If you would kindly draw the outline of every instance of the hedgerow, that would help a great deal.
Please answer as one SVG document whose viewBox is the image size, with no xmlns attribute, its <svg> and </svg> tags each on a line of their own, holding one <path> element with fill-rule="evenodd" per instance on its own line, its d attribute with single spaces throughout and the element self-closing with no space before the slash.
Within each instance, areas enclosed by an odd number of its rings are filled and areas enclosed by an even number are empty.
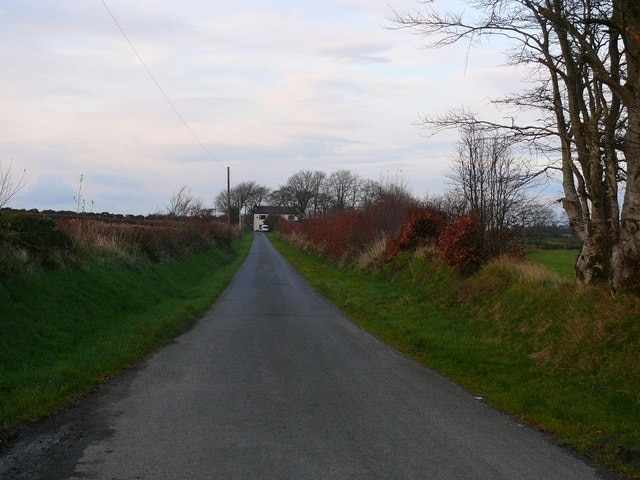
<svg viewBox="0 0 640 480">
<path fill-rule="evenodd" d="M 59 263 L 61 254 L 70 250 L 72 243 L 70 237 L 60 230 L 55 222 L 49 219 L 27 215 L 2 212 L 0 216 L 0 279 L 4 278 L 38 267 L 52 268 Z"/>
<path fill-rule="evenodd" d="M 61 229 L 67 233 L 77 249 L 87 249 L 98 248 L 120 254 L 128 255 L 142 252 L 152 261 L 157 262 L 166 258 L 177 258 L 199 252 L 211 246 L 224 245 L 228 234 L 226 225 L 214 220 L 194 217 L 180 220 L 170 218 L 139 223 L 117 222 L 81 217 L 66 217 L 58 220 Z"/>
<path fill-rule="evenodd" d="M 61 231 L 53 220 L 22 214 L 18 214 L 0 213 L 0 240 L 7 246 L 15 248 L 24 249 L 34 255 L 45 256 L 53 250 L 68 248 L 71 244 L 70 238 Z"/>
<path fill-rule="evenodd" d="M 339 211 L 315 218 L 309 219 L 303 223 L 283 222 L 278 226 L 278 231 L 290 239 L 295 239 L 297 244 L 304 248 L 312 248 L 319 254 L 335 262 L 344 263 L 354 263 L 358 256 L 371 245 L 394 234 L 401 224 L 402 213 L 408 206 L 389 201 L 368 206 L 360 210 L 352 209 Z"/>
<path fill-rule="evenodd" d="M 0 212 L 0 280 L 41 267 L 50 268 L 66 265 L 76 265 L 78 259 L 88 254 L 93 255 L 96 251 L 125 256 L 133 256 L 156 262 L 198 253 L 210 247 L 226 245 L 229 233 L 226 225 L 209 218 L 190 217 L 181 219 L 169 218 L 136 221 L 96 218 L 80 215 L 49 215 L 29 213 Z"/>
<path fill-rule="evenodd" d="M 422 247 L 435 248 L 440 251 L 444 262 L 458 272 L 465 274 L 475 271 L 492 258 L 516 252 L 515 244 L 508 238 L 492 238 L 489 233 L 484 232 L 473 214 L 466 214 L 450 220 L 445 212 L 431 205 L 421 205 L 414 203 L 397 204 L 383 202 L 358 210 L 345 210 L 310 219 L 302 223 L 283 222 L 278 229 L 290 241 L 305 249 L 311 249 L 335 263 L 349 263 L 357 266 L 376 264 L 371 255 L 381 255 L 381 262 L 388 262 L 402 252 L 413 252 Z M 495 248 L 496 243 L 500 243 L 500 248 Z"/>
</svg>

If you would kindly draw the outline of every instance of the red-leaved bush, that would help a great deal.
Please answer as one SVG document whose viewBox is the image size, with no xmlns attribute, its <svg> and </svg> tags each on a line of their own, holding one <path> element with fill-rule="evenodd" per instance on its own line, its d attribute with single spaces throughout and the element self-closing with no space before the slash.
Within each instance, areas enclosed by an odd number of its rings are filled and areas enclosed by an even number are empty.
<svg viewBox="0 0 640 480">
<path fill-rule="evenodd" d="M 361 209 L 353 209 L 338 211 L 319 217 L 308 219 L 303 223 L 282 222 L 278 226 L 278 231 L 285 236 L 291 238 L 304 238 L 304 243 L 312 246 L 319 254 L 333 261 L 344 262 L 353 260 L 375 242 L 394 234 L 400 226 L 403 217 L 403 213 L 407 205 L 391 199 L 373 204 Z"/>
<path fill-rule="evenodd" d="M 385 258 L 389 260 L 398 254 L 403 251 L 412 250 L 417 247 L 435 243 L 436 245 L 440 231 L 447 222 L 447 217 L 445 213 L 434 207 L 430 206 L 412 206 L 407 209 L 403 223 L 399 231 L 394 235 L 390 237 L 385 254 Z"/>
<path fill-rule="evenodd" d="M 304 235 L 304 226 L 302 223 L 290 221 L 279 221 L 277 224 L 277 231 L 282 235 L 286 237 L 294 235 Z"/>
<path fill-rule="evenodd" d="M 483 233 L 478 223 L 475 215 L 470 214 L 460 216 L 443 227 L 440 233 L 439 247 L 444 256 L 444 260 L 448 265 L 453 266 L 455 270 L 461 273 L 469 273 L 477 270 L 486 260 L 483 249 Z"/>
<path fill-rule="evenodd" d="M 333 261 L 349 260 L 377 235 L 379 235 L 375 219 L 368 216 L 366 211 L 358 210 L 344 210 L 308 220 L 304 225 L 304 234 L 307 239 L 312 242 L 319 253 Z"/>
</svg>

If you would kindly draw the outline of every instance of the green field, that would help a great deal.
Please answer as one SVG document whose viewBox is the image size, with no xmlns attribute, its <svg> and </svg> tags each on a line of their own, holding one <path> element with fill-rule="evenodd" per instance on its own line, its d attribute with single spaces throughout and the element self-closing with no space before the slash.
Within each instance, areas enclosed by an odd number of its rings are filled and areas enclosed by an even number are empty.
<svg viewBox="0 0 640 480">
<path fill-rule="evenodd" d="M 574 267 L 579 251 L 577 250 L 535 250 L 526 255 L 527 259 L 539 263 L 556 272 L 566 279 L 575 279 L 575 272 Z"/>
</svg>

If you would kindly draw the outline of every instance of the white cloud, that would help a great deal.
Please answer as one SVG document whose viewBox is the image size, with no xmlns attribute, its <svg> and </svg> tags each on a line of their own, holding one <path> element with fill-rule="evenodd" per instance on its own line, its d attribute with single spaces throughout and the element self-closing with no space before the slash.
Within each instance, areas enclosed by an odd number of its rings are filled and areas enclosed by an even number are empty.
<svg viewBox="0 0 640 480">
<path fill-rule="evenodd" d="M 96 210 L 123 213 L 149 213 L 165 207 L 171 192 L 185 183 L 207 202 L 225 185 L 225 167 L 230 165 L 235 181 L 251 179 L 275 188 L 297 169 L 316 168 L 329 172 L 345 167 L 372 178 L 402 170 L 418 195 L 441 185 L 453 139 L 451 134 L 429 139 L 414 124 L 422 112 L 441 112 L 464 105 L 476 110 L 487 108 L 487 97 L 514 90 L 520 73 L 493 67 L 504 59 L 497 49 L 467 53 L 463 46 L 442 50 L 418 50 L 418 40 L 407 32 L 384 29 L 392 13 L 389 3 L 400 12 L 419 6 L 414 0 L 352 0 L 310 1 L 190 0 L 181 2 L 108 0 L 108 4 L 140 54 L 177 109 L 215 158 L 209 156 L 165 101 L 100 2 L 76 2 L 68 0 L 44 0 L 34 3 L 15 0 L 3 2 L 0 12 L 3 27 L 0 31 L 0 100 L 4 106 L 0 124 L 0 163 L 13 159 L 14 168 L 27 168 L 28 189 L 14 205 L 26 208 L 73 208 L 72 192 L 81 173 L 85 176 L 87 197 L 94 200 Z"/>
</svg>

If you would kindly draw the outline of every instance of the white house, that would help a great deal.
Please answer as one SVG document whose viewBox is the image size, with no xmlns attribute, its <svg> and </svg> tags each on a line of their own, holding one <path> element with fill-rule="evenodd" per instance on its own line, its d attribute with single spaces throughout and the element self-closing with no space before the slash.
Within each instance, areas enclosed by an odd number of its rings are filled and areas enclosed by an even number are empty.
<svg viewBox="0 0 640 480">
<path fill-rule="evenodd" d="M 270 216 L 277 216 L 286 221 L 297 221 L 298 217 L 294 209 L 288 207 L 266 206 L 256 206 L 253 210 L 253 230 L 256 231 L 260 230 L 261 225 L 265 224 L 266 219 Z"/>
</svg>

